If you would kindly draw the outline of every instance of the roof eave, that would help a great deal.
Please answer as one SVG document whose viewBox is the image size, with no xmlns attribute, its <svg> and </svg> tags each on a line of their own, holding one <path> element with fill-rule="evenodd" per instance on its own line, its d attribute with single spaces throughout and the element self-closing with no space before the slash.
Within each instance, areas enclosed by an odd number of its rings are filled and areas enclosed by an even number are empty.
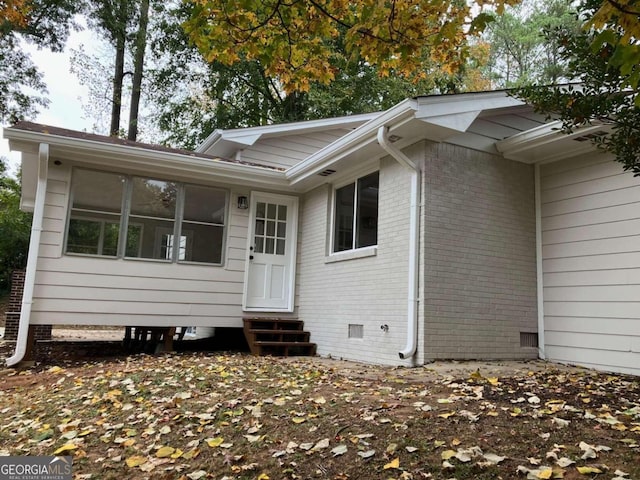
<svg viewBox="0 0 640 480">
<path fill-rule="evenodd" d="M 138 168 L 161 167 L 185 174 L 207 175 L 238 183 L 241 176 L 242 183 L 254 183 L 271 186 L 286 187 L 287 183 L 283 171 L 274 170 L 257 166 L 204 158 L 177 153 L 159 151 L 124 145 L 111 144 L 84 139 L 80 139 L 44 133 L 21 130 L 14 128 L 6 128 L 3 135 L 9 140 L 11 149 L 26 152 L 32 151 L 37 144 L 44 143 L 49 144 L 52 148 L 52 155 L 68 154 L 75 155 L 89 163 L 103 162 L 105 158 L 109 158 L 112 165 L 116 163 Z"/>
</svg>

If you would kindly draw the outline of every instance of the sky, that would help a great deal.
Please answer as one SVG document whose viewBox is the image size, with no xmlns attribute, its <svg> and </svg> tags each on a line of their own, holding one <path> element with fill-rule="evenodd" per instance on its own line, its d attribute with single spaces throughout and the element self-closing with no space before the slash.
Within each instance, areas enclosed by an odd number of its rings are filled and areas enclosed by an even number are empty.
<svg viewBox="0 0 640 480">
<path fill-rule="evenodd" d="M 65 52 L 53 53 L 47 50 L 39 50 L 31 45 L 25 45 L 25 49 L 30 53 L 33 61 L 44 75 L 44 79 L 49 91 L 47 97 L 50 101 L 48 108 L 41 108 L 39 114 L 34 118 L 28 119 L 35 122 L 60 127 L 81 130 L 90 128 L 90 122 L 86 120 L 82 108 L 82 98 L 88 97 L 88 89 L 80 84 L 75 74 L 70 72 L 70 49 L 79 47 L 83 43 L 89 50 L 96 41 L 91 31 L 85 30 L 78 32 L 73 32 L 68 40 Z M 10 153 L 8 143 L 3 136 L 0 142 L 0 155 L 10 159 L 10 172 L 15 173 L 20 160 L 20 154 L 16 152 Z"/>
</svg>

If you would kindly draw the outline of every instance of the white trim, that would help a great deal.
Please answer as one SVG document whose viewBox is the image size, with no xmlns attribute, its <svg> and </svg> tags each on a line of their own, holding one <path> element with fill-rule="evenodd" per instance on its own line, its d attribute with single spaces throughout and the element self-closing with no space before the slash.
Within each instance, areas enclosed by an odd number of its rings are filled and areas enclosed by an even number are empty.
<svg viewBox="0 0 640 480">
<path fill-rule="evenodd" d="M 540 359 L 546 359 L 545 348 L 545 329 L 544 306 L 544 292 L 542 242 L 542 216 L 541 211 L 542 207 L 541 194 L 541 183 L 540 164 L 534 165 L 534 174 L 535 190 L 534 194 L 535 200 L 536 240 L 536 256 L 537 288 L 537 309 L 538 331 L 538 350 Z"/>
<path fill-rule="evenodd" d="M 372 119 L 379 115 L 381 112 L 373 112 L 373 113 L 353 115 L 297 122 L 285 123 L 262 126 L 243 128 L 225 130 L 221 129 L 216 130 L 205 139 L 194 151 L 202 153 L 207 151 L 217 143 L 221 141 L 227 141 L 245 145 L 252 145 L 262 137 L 269 137 L 293 134 L 300 134 L 319 130 L 323 130 L 328 127 L 343 128 L 350 128 L 359 125 Z"/>
<path fill-rule="evenodd" d="M 44 209 L 45 205 L 48 176 L 49 145 L 42 142 L 39 146 L 38 161 L 38 177 L 33 216 L 23 291 L 23 296 L 17 337 L 14 355 L 6 359 L 6 365 L 10 367 L 18 364 L 24 357 L 27 348 L 28 334 L 32 307 L 36 273 L 39 254 L 41 234 L 43 226 Z"/>
<path fill-rule="evenodd" d="M 376 133 L 379 127 L 391 124 L 395 125 L 413 120 L 416 109 L 416 102 L 412 99 L 407 99 L 388 110 L 377 116 L 370 121 L 332 143 L 286 171 L 284 176 L 294 185 L 320 172 L 337 161 L 358 150 L 363 146 L 376 140 Z"/>
<path fill-rule="evenodd" d="M 325 257 L 324 263 L 327 264 L 351 260 L 360 258 L 364 258 L 378 255 L 377 254 L 378 246 L 374 244 L 374 246 L 363 247 L 361 248 L 332 253 Z"/>
<path fill-rule="evenodd" d="M 221 159 L 209 158 L 203 158 L 198 156 L 143 148 L 135 146 L 113 144 L 92 140 L 26 131 L 15 128 L 5 128 L 3 135 L 10 140 L 10 146 L 12 150 L 30 151 L 28 143 L 49 143 L 52 156 L 74 155 L 85 163 L 93 163 L 92 158 L 99 157 L 99 164 L 103 164 L 103 159 L 111 157 L 114 162 L 112 166 L 117 169 L 116 162 L 150 171 L 157 171 L 159 167 L 165 167 L 175 171 L 223 178 L 231 183 L 244 183 L 251 182 L 285 188 L 289 186 L 283 171 L 276 170 L 260 166 L 229 162 Z"/>
</svg>

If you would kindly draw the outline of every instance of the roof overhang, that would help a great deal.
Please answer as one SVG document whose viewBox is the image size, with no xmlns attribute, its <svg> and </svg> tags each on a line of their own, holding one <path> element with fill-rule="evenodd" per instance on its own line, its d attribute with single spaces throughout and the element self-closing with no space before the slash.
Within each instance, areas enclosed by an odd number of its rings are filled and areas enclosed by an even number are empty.
<svg viewBox="0 0 640 480">
<path fill-rule="evenodd" d="M 205 153 L 227 157 L 232 157 L 238 149 L 253 145 L 260 139 L 277 137 L 286 135 L 310 133 L 321 131 L 331 128 L 354 129 L 378 116 L 380 112 L 363 114 L 316 120 L 242 128 L 225 130 L 221 129 L 216 130 L 195 149 L 196 152 Z"/>
<path fill-rule="evenodd" d="M 469 127 L 479 116 L 488 111 L 496 111 L 525 106 L 524 102 L 508 95 L 505 91 L 419 97 L 406 100 L 379 115 L 286 171 L 286 178 L 297 188 L 307 190 L 325 181 L 324 177 L 317 176 L 327 169 L 382 157 L 387 154 L 377 143 L 377 132 L 380 127 L 388 127 L 390 136 L 396 140 L 394 144 L 397 148 L 403 148 L 424 139 L 440 143 L 465 133 Z"/>
<path fill-rule="evenodd" d="M 125 145 L 113 144 L 46 133 L 22 130 L 13 127 L 4 129 L 3 134 L 9 141 L 10 150 L 22 152 L 23 184 L 22 208 L 30 209 L 35 195 L 35 183 L 31 182 L 32 171 L 40 144 L 48 144 L 50 151 L 50 158 L 57 160 L 71 162 L 75 164 L 122 170 L 176 178 L 215 182 L 223 182 L 229 184 L 246 185 L 283 190 L 290 190 L 289 182 L 285 178 L 284 171 L 268 168 L 226 161 L 222 159 L 206 158 L 184 154 L 146 149 Z"/>
<path fill-rule="evenodd" d="M 596 147 L 590 140 L 590 135 L 610 132 L 611 127 L 607 125 L 592 125 L 576 129 L 570 134 L 562 132 L 562 122 L 555 121 L 536 128 L 526 131 L 496 143 L 496 148 L 506 158 L 530 164 L 539 163 L 550 163 L 594 151 Z"/>
</svg>

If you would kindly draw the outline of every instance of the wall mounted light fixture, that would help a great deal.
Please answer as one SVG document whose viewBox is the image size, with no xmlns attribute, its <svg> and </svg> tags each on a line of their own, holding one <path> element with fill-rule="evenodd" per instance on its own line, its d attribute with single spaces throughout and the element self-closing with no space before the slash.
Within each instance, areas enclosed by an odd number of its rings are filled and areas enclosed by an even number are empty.
<svg viewBox="0 0 640 480">
<path fill-rule="evenodd" d="M 247 196 L 238 196 L 237 201 L 237 205 L 238 209 L 248 209 L 248 200 Z"/>
</svg>

